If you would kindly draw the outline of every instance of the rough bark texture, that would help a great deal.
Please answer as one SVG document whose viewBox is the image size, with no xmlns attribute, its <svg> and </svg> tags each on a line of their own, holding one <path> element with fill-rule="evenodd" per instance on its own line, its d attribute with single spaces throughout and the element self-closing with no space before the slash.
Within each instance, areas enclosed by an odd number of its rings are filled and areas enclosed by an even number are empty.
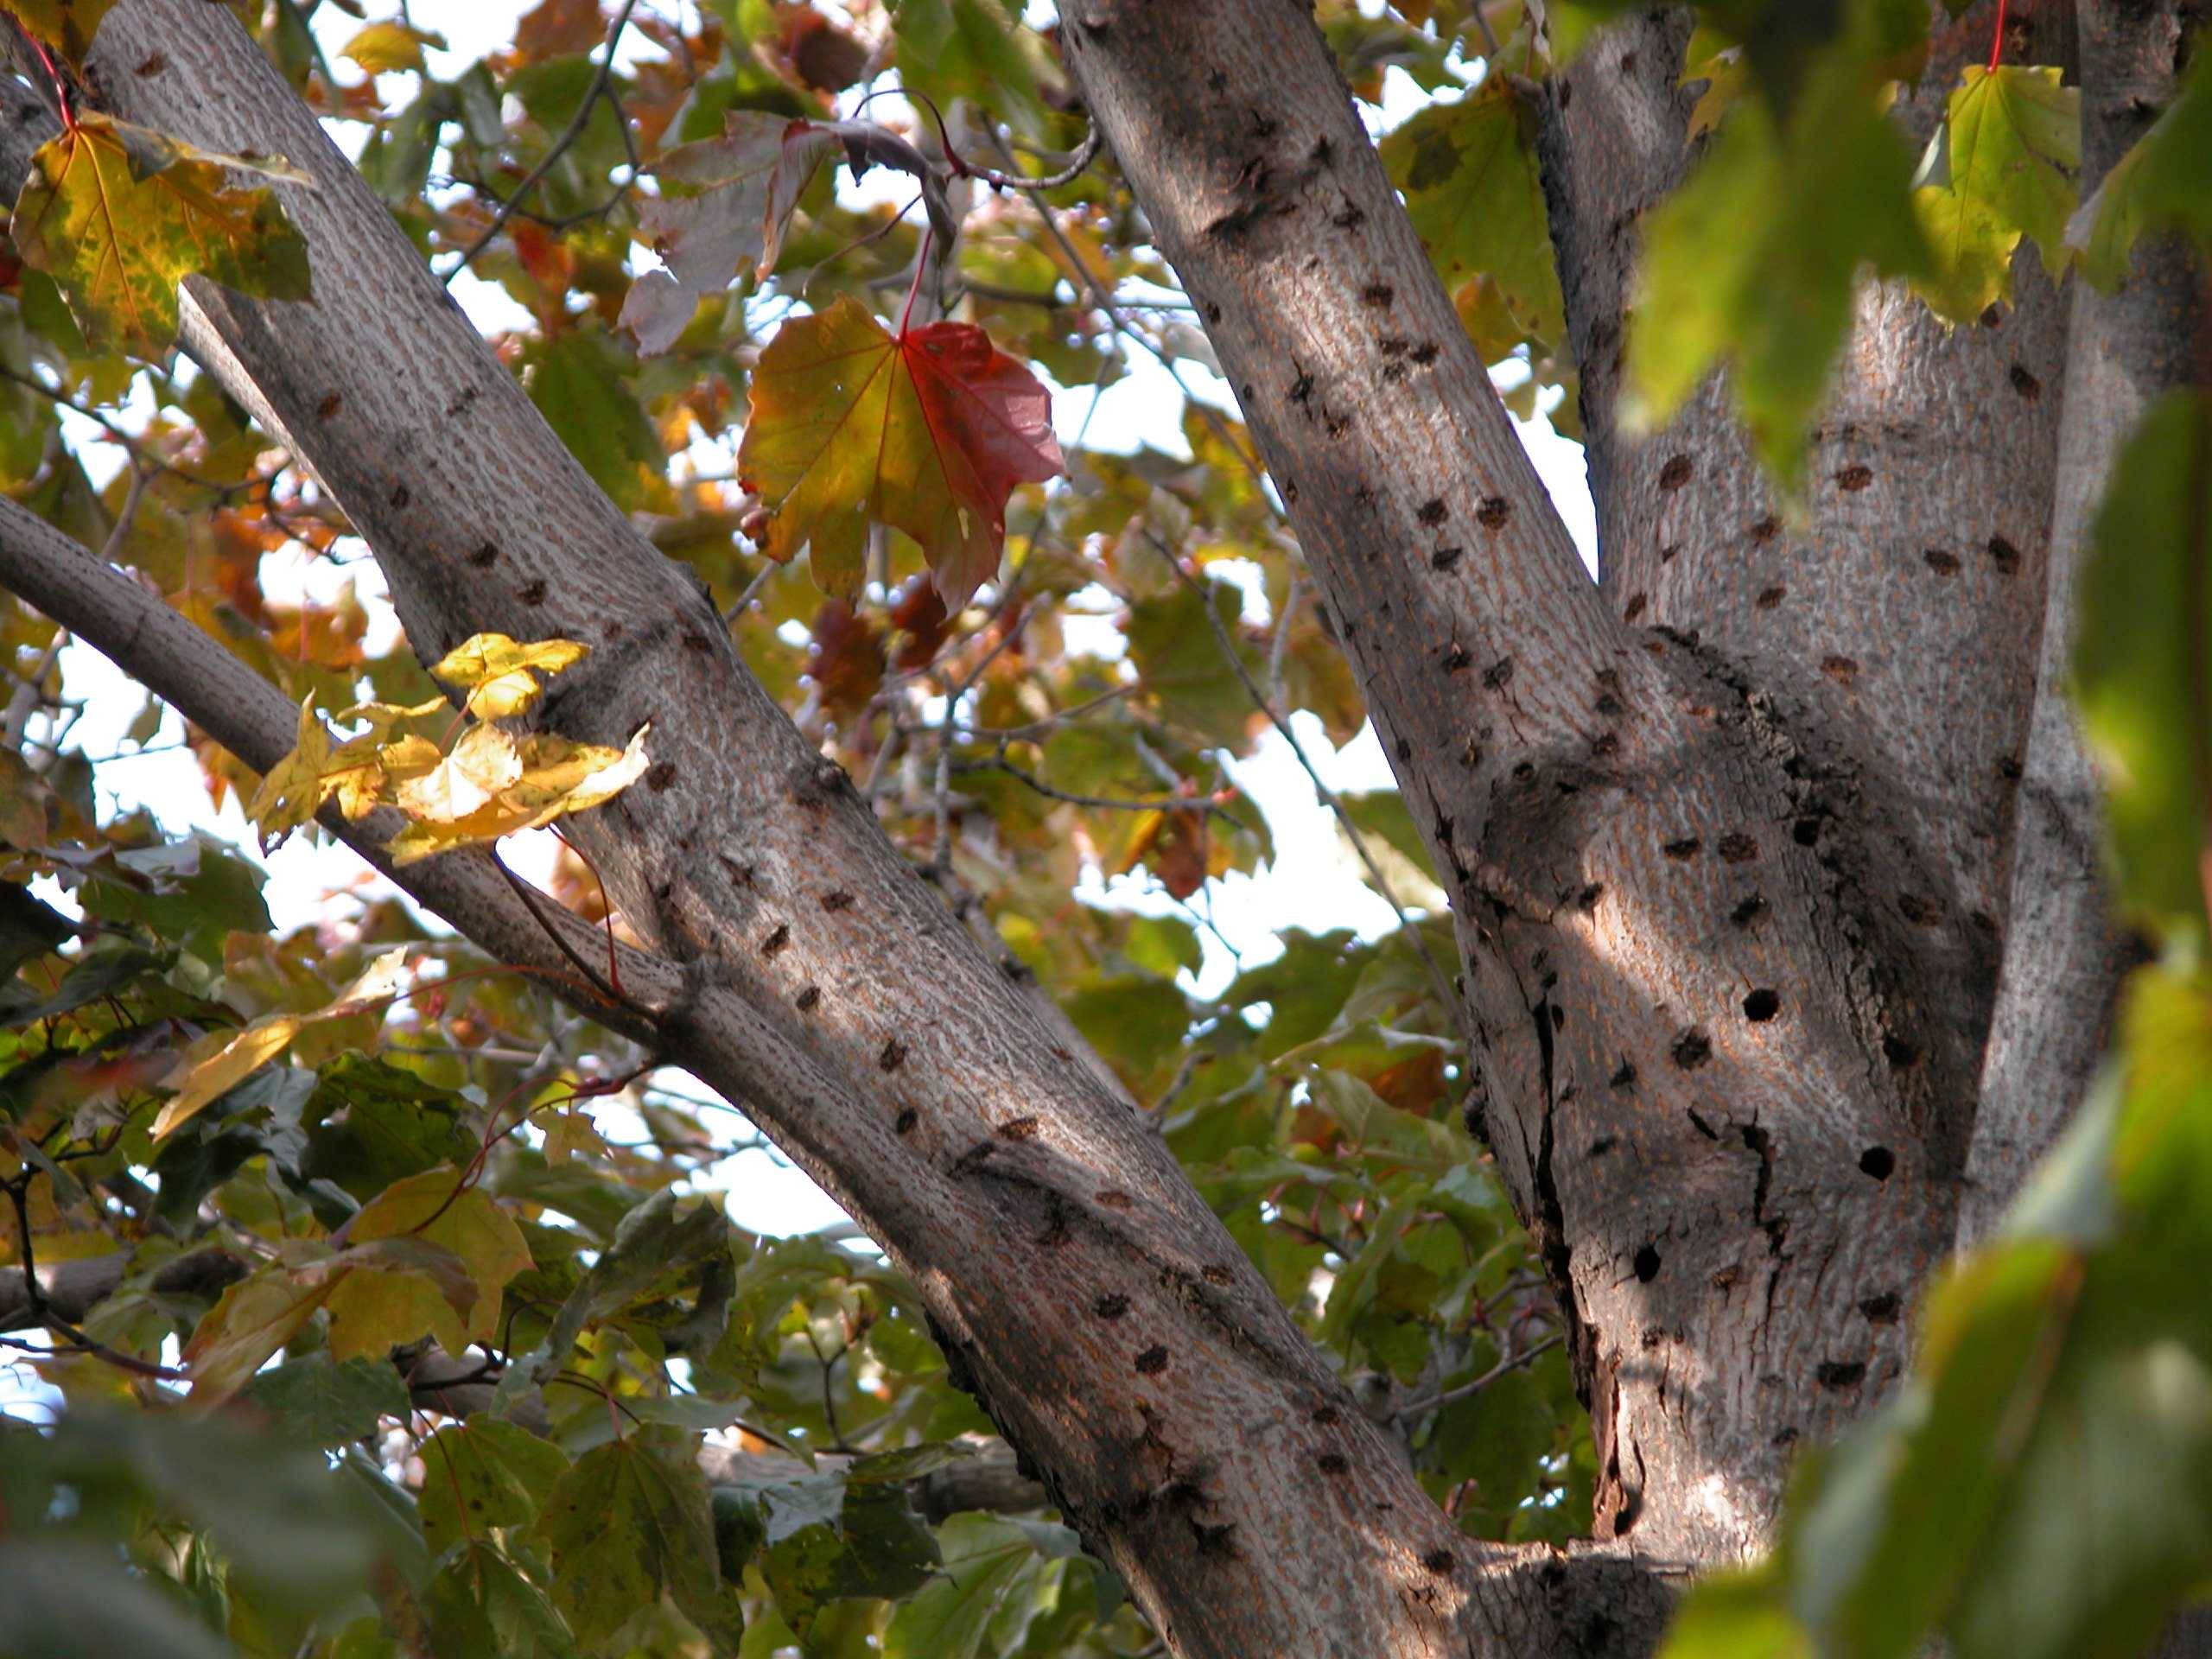
<svg viewBox="0 0 2212 1659">
<path fill-rule="evenodd" d="M 955 1367 L 1180 1655 L 1632 1654 L 1650 1648 L 1679 1571 L 1752 1554 L 1768 1540 L 1792 1455 L 1866 1411 L 1903 1371 L 1916 1287 L 2063 1118 L 2095 1050 L 2114 957 L 2084 851 L 2094 798 L 2054 695 L 2071 559 L 2124 411 L 2178 373 L 2168 314 L 2192 292 L 2153 253 L 2119 301 L 2067 299 L 2024 266 L 2015 311 L 1948 336 L 1901 290 L 1869 288 L 1815 451 L 1810 521 L 1786 532 L 1714 386 L 1648 439 L 1612 422 L 1638 220 L 1684 169 L 1683 19 L 1655 13 L 1615 29 L 1545 93 L 1542 155 L 1589 432 L 1603 579 L 1590 584 L 1388 181 L 1309 14 L 1292 0 L 1064 0 L 1062 42 L 1079 87 L 1206 321 L 1456 905 L 1475 1084 L 1467 1106 L 1541 1247 L 1564 1306 L 1600 1456 L 1599 1548 L 1559 1556 L 1471 1545 L 1435 1510 L 1095 1062 L 963 929 L 740 664 L 707 600 L 590 485 L 364 187 L 224 10 L 195 0 L 125 0 L 105 20 L 91 69 L 106 105 L 210 149 L 285 153 L 321 184 L 286 196 L 313 254 L 315 302 L 259 304 L 195 280 L 186 288 L 186 346 L 332 492 L 378 555 L 415 649 L 429 658 L 482 628 L 591 643 L 541 716 L 571 738 L 619 744 L 651 720 L 653 771 L 578 830 L 645 950 L 624 957 L 625 1007 L 592 1010 L 724 1090 L 846 1206 L 916 1281 Z M 260 766 L 289 745 L 284 701 L 119 575 L 20 513 L 0 513 L 0 575 Z M 2094 156 L 2171 84 L 2140 19 L 2189 6 L 2082 6 Z M 567 964 L 541 922 L 480 856 L 450 856 L 400 873 L 420 898 L 508 960 Z M 1951 35 L 1900 118 L 1923 133 L 1985 9 Z M 0 181 L 12 186 L 36 127 L 9 86 Z M 2028 969 L 2001 960 L 2026 926 L 2075 942 Z M 2014 828 L 2024 765 L 2037 816 Z"/>
<path fill-rule="evenodd" d="M 309 169 L 321 188 L 286 193 L 312 251 L 314 302 L 262 305 L 195 280 L 184 296 L 187 348 L 325 484 L 378 555 L 414 647 L 431 658 L 479 629 L 583 639 L 595 654 L 545 702 L 545 724 L 597 741 L 653 721 L 653 772 L 580 831 L 618 904 L 658 954 L 623 969 L 632 1028 L 732 1097 L 861 1220 L 916 1281 L 954 1365 L 1044 1474 L 1055 1497 L 1181 1653 L 1437 1654 L 1545 1649 L 1649 1645 L 1666 1605 L 1647 1575 L 1599 1552 L 1569 1558 L 1476 1547 L 1433 1508 L 1382 1433 L 1365 1419 L 1128 1103 L 1067 1048 L 1027 988 L 988 957 L 888 842 L 842 773 L 812 750 L 741 665 L 706 598 L 593 488 L 339 154 L 228 16 L 189 0 L 129 0 L 106 18 L 89 67 L 96 96 L 119 112 L 213 149 L 283 153 Z M 209 685 L 175 685 L 168 695 L 212 728 Z M 134 672 L 149 668 L 128 626 L 109 637 Z"/>
<path fill-rule="evenodd" d="M 1764 510 L 1740 446 L 1704 445 L 1685 474 L 1663 436 L 1639 454 L 1594 440 L 1599 476 L 1655 475 L 1613 493 L 1616 543 L 1635 511 L 1676 514 L 1683 540 L 1731 539 L 1668 561 L 1668 611 L 1604 609 L 1519 474 L 1518 446 L 1415 245 L 1312 24 L 1292 4 L 1147 7 L 1091 0 L 1066 9 L 1071 62 L 1172 260 L 1204 312 L 1395 754 L 1401 784 L 1457 889 L 1479 1113 L 1562 1294 L 1601 1455 L 1600 1529 L 1664 1560 L 1728 1560 L 1764 1541 L 1796 1443 L 1831 1434 L 1901 1373 L 1912 1289 L 1948 1245 L 1996 950 L 1977 912 L 1997 902 L 1998 754 L 2015 752 L 2018 729 L 1965 739 L 1919 712 L 1877 746 L 1878 720 L 1930 695 L 1924 677 L 1956 671 L 1959 623 L 1941 619 L 1892 646 L 1870 630 L 1904 541 L 1986 539 L 2001 524 L 2018 558 L 1974 579 L 1974 626 L 2031 638 L 2032 608 L 2009 591 L 2041 573 L 2039 519 L 1975 474 L 1887 535 L 1882 505 L 1916 480 L 1832 482 L 1807 545 L 1776 550 L 1811 591 L 1796 612 L 1754 602 L 1734 554 Z M 1980 361 L 1924 363 L 1937 332 L 1916 304 L 1872 296 L 1842 405 L 1899 404 L 1932 454 L 2022 424 L 2048 453 L 2051 420 Z M 1597 126 L 1554 149 L 1567 172 L 1607 168 L 1587 213 L 1610 223 L 1667 183 Z M 1655 88 L 1624 88 L 1620 125 L 1663 138 L 1674 67 L 1653 49 Z M 1823 451 L 1889 464 L 1896 446 L 1868 417 L 1838 420 Z M 1621 56 L 1680 37 L 1663 19 L 1637 25 Z M 1921 776 L 1959 779 L 1942 814 Z M 1592 73 L 1640 74 L 1597 49 Z M 1990 751 L 1967 779 L 1965 750 Z"/>
<path fill-rule="evenodd" d="M 2072 639 L 2075 577 L 2113 455 L 2151 399 L 2177 383 L 2212 381 L 2212 306 L 2201 264 L 2175 238 L 2139 246 L 2125 285 L 2113 296 L 2075 284 L 2051 512 L 2050 563 L 2011 874 L 2012 933 L 2034 947 L 2007 954 L 1988 1046 L 1960 1227 L 1961 1245 L 1987 1235 L 2030 1168 L 2063 1128 L 2101 1055 L 2120 978 L 2144 950 L 2112 917 L 2103 872 L 2097 785 L 2064 690 Z M 2188 33 L 2204 9 L 2189 0 L 2148 5 L 2084 0 L 2075 7 L 2084 87 L 2082 188 L 2086 197 L 2170 100 Z"/>
</svg>

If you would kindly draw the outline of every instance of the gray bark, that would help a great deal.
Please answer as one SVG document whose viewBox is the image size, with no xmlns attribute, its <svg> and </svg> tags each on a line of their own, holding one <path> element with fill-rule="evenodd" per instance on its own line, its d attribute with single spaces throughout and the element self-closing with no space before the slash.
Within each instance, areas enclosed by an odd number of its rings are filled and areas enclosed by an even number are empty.
<svg viewBox="0 0 2212 1659">
<path fill-rule="evenodd" d="M 2102 1054 L 2120 978 L 2145 952 L 2111 912 L 2096 780 L 2066 696 L 2077 573 L 2113 454 L 2150 400 L 2171 385 L 2212 381 L 2212 310 L 2202 263 L 2176 238 L 2139 245 L 2123 287 L 2108 296 L 2082 282 L 2074 286 L 2051 514 L 2050 557 L 2011 874 L 2012 931 L 2031 947 L 2007 953 L 1986 1052 L 1959 1232 L 1962 1247 L 1988 1235 L 2030 1169 L 2064 1127 Z M 2085 199 L 2171 99 L 2190 6 L 2178 0 L 2151 6 L 2082 0 L 2075 6 L 2084 88 L 2082 191 Z"/>
<path fill-rule="evenodd" d="M 378 554 L 415 648 L 428 658 L 482 628 L 592 644 L 540 715 L 569 737 L 619 744 L 650 719 L 654 772 L 577 828 L 645 950 L 625 954 L 620 1002 L 589 1009 L 725 1091 L 841 1201 L 915 1280 L 956 1369 L 1179 1655 L 1640 1654 L 1656 1641 L 1673 1574 L 1762 1548 L 1796 1448 L 1834 1436 L 1902 1375 L 1917 1287 L 2071 1103 L 2070 1084 L 2017 1108 L 1984 1061 L 2005 945 L 2036 926 L 2037 826 L 2015 827 L 2018 778 L 2090 811 L 2063 753 L 2038 755 L 2063 632 L 2064 570 L 2111 440 L 2077 433 L 2105 396 L 2061 296 L 2026 270 L 2016 311 L 1947 336 L 1901 291 L 1869 288 L 1815 450 L 1810 528 L 1785 535 L 1715 385 L 1662 434 L 1635 439 L 1611 421 L 1637 220 L 1681 175 L 1681 21 L 1633 19 L 1546 93 L 1542 147 L 1574 348 L 1583 366 L 1603 579 L 1589 583 L 1383 174 L 1309 15 L 1292 0 L 1066 0 L 1062 41 L 1077 82 L 1207 323 L 1456 905 L 1475 1090 L 1470 1106 L 1554 1274 L 1600 1453 L 1599 1547 L 1557 1556 L 1471 1544 L 1438 1513 L 1121 1096 L 897 856 L 863 804 L 743 670 L 704 597 L 587 481 L 378 205 L 226 14 L 193 0 L 124 0 L 99 36 L 93 86 L 117 111 L 215 149 L 284 153 L 319 180 L 286 201 L 309 240 L 317 297 L 290 306 L 187 284 L 186 346 L 329 489 Z M 98 645 L 258 767 L 289 747 L 290 709 L 158 601 L 22 512 L 0 509 L 0 579 Z M 488 950 L 568 969 L 543 922 L 474 854 L 394 875 Z M 1901 118 L 1925 130 L 1968 34 L 1960 32 Z M 2069 990 L 2005 966 L 2024 1030 Z M 2082 7 L 2093 108 L 2122 83 Z M 2156 321 L 2090 320 L 2122 359 Z M 0 174 L 36 124 L 0 120 Z"/>
<path fill-rule="evenodd" d="M 183 340 L 194 355 L 328 487 L 380 558 L 415 649 L 430 658 L 480 629 L 583 639 L 595 653 L 546 700 L 542 721 L 571 738 L 620 741 L 651 719 L 653 773 L 577 830 L 647 950 L 624 959 L 624 1006 L 597 1013 L 728 1093 L 856 1217 L 916 1281 L 954 1366 L 1178 1652 L 1377 1655 L 1544 1650 L 1574 1631 L 1636 1651 L 1656 1636 L 1666 1601 L 1645 1573 L 1600 1551 L 1569 1556 L 1475 1545 L 1435 1510 L 1146 1128 L 894 852 L 841 772 L 810 748 L 740 664 L 707 600 L 592 487 L 352 171 L 226 13 L 187 0 L 128 0 L 106 18 L 89 67 L 95 92 L 117 111 L 212 149 L 281 153 L 311 170 L 320 188 L 286 193 L 311 249 L 315 301 L 261 305 L 196 280 L 185 288 Z M 10 514 L 7 581 L 99 644 L 261 766 L 289 747 L 288 725 L 264 724 L 270 691 L 219 709 L 213 671 L 174 636 L 178 667 L 155 661 L 159 603 Z M 524 950 L 512 896 L 442 912 L 491 950 Z M 483 862 L 443 858 L 401 874 L 426 899 L 451 868 L 466 886 Z"/>
</svg>

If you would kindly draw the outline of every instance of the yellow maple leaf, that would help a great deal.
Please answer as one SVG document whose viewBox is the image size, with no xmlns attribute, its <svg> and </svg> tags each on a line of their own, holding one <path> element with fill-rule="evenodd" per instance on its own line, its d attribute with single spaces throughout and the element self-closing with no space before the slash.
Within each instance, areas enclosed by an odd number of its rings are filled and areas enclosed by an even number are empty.
<svg viewBox="0 0 2212 1659">
<path fill-rule="evenodd" d="M 382 953 L 356 981 L 327 1006 L 305 1013 L 283 1013 L 268 1015 L 236 1032 L 213 1032 L 188 1049 L 165 1083 L 177 1091 L 159 1112 L 151 1132 L 156 1141 L 166 1136 L 288 1047 L 299 1031 L 308 1025 L 353 1014 L 389 1000 L 398 987 L 406 953 L 404 946 Z"/>
<path fill-rule="evenodd" d="M 306 245 L 269 188 L 232 189 L 219 164 L 167 150 L 168 164 L 150 171 L 113 122 L 89 114 L 39 149 L 15 207 L 10 232 L 23 260 L 55 278 L 87 336 L 114 341 L 144 356 L 157 353 L 174 340 L 178 317 L 177 284 L 187 276 L 200 274 L 241 291 L 269 297 L 305 301 L 311 292 Z"/>
<path fill-rule="evenodd" d="M 550 674 L 559 672 L 588 654 L 589 647 L 576 641 L 554 639 L 523 644 L 499 632 L 477 633 L 449 652 L 430 669 L 433 675 L 444 683 L 467 690 L 467 712 L 479 719 L 499 719 L 524 711 L 542 696 L 542 686 L 531 670 Z"/>
</svg>

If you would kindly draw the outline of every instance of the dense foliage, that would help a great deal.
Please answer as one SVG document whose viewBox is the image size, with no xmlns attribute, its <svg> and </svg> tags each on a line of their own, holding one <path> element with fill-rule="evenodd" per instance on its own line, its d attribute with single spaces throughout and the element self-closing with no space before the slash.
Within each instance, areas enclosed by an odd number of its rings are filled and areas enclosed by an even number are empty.
<svg viewBox="0 0 2212 1659">
<path fill-rule="evenodd" d="M 1557 1542 L 1588 1531 L 1592 1456 L 1541 1271 L 1463 1117 L 1444 899 L 1396 795 L 1323 796 L 1400 925 L 1380 938 L 1286 931 L 1279 955 L 1198 988 L 1213 884 L 1271 858 L 1270 830 L 1231 771 L 1261 741 L 1350 743 L 1365 711 L 1193 312 L 1069 91 L 1051 32 L 988 0 L 542 1 L 486 60 L 445 68 L 436 8 L 273 0 L 251 22 L 439 273 L 493 283 L 518 310 L 498 349 L 592 477 L 709 587 L 760 680 L 868 792 L 891 836 L 1109 1062 L 1233 1233 L 1471 1535 Z M 0 1440 L 0 1651 L 33 1655 L 1103 1655 L 1160 1651 L 1110 1574 L 1011 1477 L 991 1509 L 959 1508 L 962 1471 L 1005 1461 L 900 1276 L 861 1238 L 754 1236 L 724 1160 L 752 1132 L 730 1107 L 393 899 L 372 899 L 279 935 L 247 853 L 116 806 L 105 775 L 162 729 L 152 702 L 117 756 L 73 741 L 81 657 L 45 618 L 6 601 L 0 780 L 0 1262 L 23 1269 L 9 1345 L 43 1384 Z M 2126 451 L 2089 595 L 2082 699 L 2111 772 L 2126 899 L 2163 956 L 2134 982 L 2120 1058 L 2012 1232 L 1936 1290 L 1916 1378 L 1853 1444 L 1812 1459 L 1778 1559 L 1691 1599 L 1678 1652 L 1904 1654 L 1941 1626 L 1965 1654 L 2129 1652 L 2212 1563 L 2212 1326 L 2191 1274 L 2212 1238 L 2212 986 L 2200 961 L 2212 812 L 2202 668 L 2212 547 L 2212 391 L 2162 404 Z M 171 345 L 184 272 L 281 297 L 308 285 L 276 158 L 207 156 L 99 117 L 72 74 L 106 6 L 12 3 L 65 126 L 26 182 L 0 253 L 0 488 L 128 568 L 302 708 L 300 751 L 265 781 L 191 731 L 212 795 L 249 803 L 265 835 L 298 834 L 320 800 L 401 808 L 420 854 L 585 810 L 638 776 L 638 754 L 519 747 L 491 721 L 527 706 L 571 653 L 492 637 L 426 673 L 371 590 L 301 588 L 283 556 L 359 559 L 344 516 Z M 1739 0 L 1699 8 L 1701 159 L 1649 226 L 1630 379 L 1655 420 L 1723 363 L 1765 461 L 1788 481 L 1870 264 L 1965 327 L 2009 298 L 2017 255 L 2110 284 L 2142 235 L 2212 235 L 2212 62 L 2089 203 L 2076 201 L 2077 111 L 2024 16 L 1963 74 L 1919 167 L 1883 109 L 1930 45 L 1917 0 L 1801 8 Z M 1534 85 L 1614 7 L 1324 1 L 1320 18 L 1433 257 L 1513 405 L 1572 430 L 1576 397 L 1532 135 Z M 1103 389 L 1137 369 L 1187 390 L 1154 447 L 1110 454 L 1043 429 L 1044 386 Z M 562 854 L 553 898 L 618 931 L 587 864 Z M 1164 900 L 1137 912 L 1078 897 L 1086 874 L 1134 874 Z"/>
</svg>

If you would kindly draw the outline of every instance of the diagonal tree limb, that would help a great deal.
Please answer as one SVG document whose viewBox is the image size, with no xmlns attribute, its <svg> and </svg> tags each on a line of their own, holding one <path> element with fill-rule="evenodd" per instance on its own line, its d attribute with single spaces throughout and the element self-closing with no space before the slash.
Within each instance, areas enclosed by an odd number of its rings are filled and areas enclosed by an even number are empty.
<svg viewBox="0 0 2212 1659">
<path fill-rule="evenodd" d="M 1546 1554 L 1473 1544 L 1436 1510 L 1141 1121 L 987 956 L 891 846 L 844 775 L 812 749 L 738 661 L 708 600 L 593 487 L 315 123 L 226 12 L 193 0 L 124 0 L 103 22 L 89 79 L 119 112 L 209 148 L 280 153 L 308 169 L 317 189 L 277 186 L 309 245 L 315 300 L 262 305 L 195 279 L 185 289 L 183 341 L 200 363 L 315 473 L 376 551 L 417 653 L 434 658 L 478 630 L 580 639 L 595 648 L 542 706 L 543 726 L 588 741 L 654 725 L 647 779 L 575 826 L 619 906 L 654 950 L 623 982 L 652 1020 L 660 1052 L 732 1096 L 865 1225 L 915 1281 L 953 1364 L 1180 1654 L 1516 1652 L 1543 1647 L 1596 1601 L 1624 1652 L 1650 1642 L 1666 1601 L 1643 1568 L 1599 1552 L 1562 1569 Z M 124 640 L 127 668 L 149 672 L 144 651 Z"/>
</svg>

